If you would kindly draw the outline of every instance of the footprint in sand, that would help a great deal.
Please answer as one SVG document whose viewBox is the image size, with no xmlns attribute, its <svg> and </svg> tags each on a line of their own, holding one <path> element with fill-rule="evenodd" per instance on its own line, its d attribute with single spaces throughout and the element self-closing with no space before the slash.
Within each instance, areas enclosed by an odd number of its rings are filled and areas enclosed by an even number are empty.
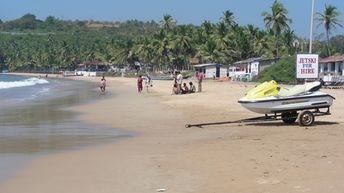
<svg viewBox="0 0 344 193">
<path fill-rule="evenodd" d="M 267 179 L 259 178 L 261 179 L 257 179 L 256 182 L 259 184 L 263 184 L 261 185 L 266 184 L 274 185 L 272 184 L 278 184 L 281 182 L 277 179 L 275 179 L 269 178 L 271 179 Z"/>
</svg>

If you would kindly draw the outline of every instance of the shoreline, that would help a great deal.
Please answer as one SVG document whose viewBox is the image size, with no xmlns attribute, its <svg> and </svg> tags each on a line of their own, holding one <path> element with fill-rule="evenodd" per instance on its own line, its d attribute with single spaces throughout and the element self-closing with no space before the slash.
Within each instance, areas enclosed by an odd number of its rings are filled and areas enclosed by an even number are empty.
<svg viewBox="0 0 344 193">
<path fill-rule="evenodd" d="M 53 163 L 57 162 L 54 160 L 59 160 L 58 163 L 61 163 L 66 157 L 70 156 L 74 157 L 75 154 L 80 154 L 93 152 L 95 154 L 99 154 L 100 150 L 110 147 L 116 149 L 118 154 L 124 154 L 124 155 L 128 153 L 126 149 L 128 143 L 135 143 L 129 146 L 137 153 L 141 152 L 140 151 L 141 145 L 136 145 L 137 141 L 141 141 L 141 140 L 145 141 L 145 145 L 151 146 L 153 147 L 157 145 L 156 142 L 150 142 L 150 140 L 146 141 L 147 136 L 146 131 L 134 129 L 137 127 L 141 127 L 142 129 L 142 124 L 145 124 L 145 119 L 152 119 L 151 115 L 145 114 L 143 113 L 138 115 L 142 121 L 137 121 L 134 125 L 132 121 L 130 121 L 133 117 L 127 117 L 128 120 L 122 120 L 120 125 L 126 125 L 122 128 L 128 129 L 132 131 L 134 130 L 140 134 L 134 138 L 123 140 L 121 142 L 105 145 L 102 147 L 93 147 L 83 150 L 76 152 L 70 153 L 66 153 L 55 155 L 45 157 L 38 160 L 34 160 L 28 167 L 21 172 L 19 172 L 18 176 L 24 175 L 27 171 L 31 175 L 31 170 L 33 171 L 42 170 L 42 172 L 48 170 L 53 169 L 48 167 L 43 170 L 42 167 L 43 163 L 47 163 L 52 161 Z M 104 103 L 108 103 L 108 100 L 112 99 L 104 99 L 104 100 L 96 102 L 97 103 L 88 104 L 74 108 L 72 109 L 78 112 L 83 112 L 83 115 L 80 117 L 83 117 L 85 121 L 92 123 L 97 122 L 97 124 L 102 124 L 106 125 L 110 124 L 106 121 L 111 121 L 111 118 L 105 116 L 112 116 L 109 114 L 103 115 L 106 117 L 97 117 L 97 120 L 93 120 L 93 114 L 99 114 L 98 109 L 97 112 L 85 112 L 85 108 L 89 110 L 95 108 L 93 107 L 101 105 Z M 146 157 L 140 161 L 141 162 L 146 164 L 138 164 L 137 168 L 134 164 L 130 165 L 135 167 L 129 170 L 134 171 L 138 170 L 142 172 L 147 169 L 145 165 L 149 163 L 151 158 L 144 156 L 142 157 Z M 129 114 L 136 110 L 135 105 L 129 104 L 121 104 L 126 107 L 121 108 L 127 110 Z M 132 163 L 135 163 L 138 160 L 125 159 L 123 163 L 125 164 Z M 137 188 L 141 187 L 123 186 L 123 191 L 127 192 L 128 189 Z M 83 189 L 82 192 L 95 192 L 96 190 L 91 188 Z M 94 162 L 102 162 L 107 160 L 98 160 L 95 156 L 91 156 Z M 11 184 L 11 180 L 7 183 L 5 183 L 5 191 L 13 191 L 6 188 L 6 184 L 13 188 L 10 184 Z M 106 174 L 97 174 L 100 176 L 108 175 L 108 169 L 101 170 Z M 158 107 L 153 107 L 156 111 L 157 114 L 160 114 L 161 108 L 157 106 Z M 91 168 L 88 167 L 81 170 L 83 171 L 92 170 L 96 170 L 96 168 Z M 105 164 L 98 164 L 104 167 L 111 167 L 110 163 Z M 27 190 L 27 188 L 18 188 L 21 190 L 14 190 L 14 192 L 18 191 Z M 122 170 L 123 166 L 117 164 L 118 170 Z M 154 106 L 156 101 L 155 100 L 149 102 Z M 136 175 L 141 177 L 136 180 L 140 181 L 141 178 L 145 177 L 141 175 Z M 20 178 L 16 177 L 12 181 L 20 180 Z M 146 98 L 142 98 L 146 103 L 148 98 L 144 97 Z M 126 102 L 129 96 L 123 98 Z M 33 190 L 33 192 L 41 191 L 38 189 Z M 153 127 L 155 130 L 161 128 L 159 127 Z M 148 171 L 148 173 L 155 173 L 153 169 L 153 171 Z M 77 175 L 81 178 L 86 175 Z M 129 125 L 121 123 L 130 122 Z M 0 185 L 0 193 L 1 191 L 3 186 Z M 56 188 L 56 192 L 60 192 L 57 187 Z M 112 98 L 114 100 L 119 100 L 116 96 L 116 99 Z M 138 99 L 135 95 L 134 100 Z M 46 159 L 50 161 L 41 161 Z M 101 153 L 102 156 L 108 156 L 103 154 Z M 25 179 L 26 180 L 30 180 L 33 178 Z M 113 125 L 113 127 L 118 128 L 118 127 Z M 79 171 L 79 174 L 84 172 Z M 123 86 L 121 90 L 125 89 Z M 133 102 L 127 101 L 131 104 Z M 127 108 L 131 106 L 134 108 Z M 123 147 L 122 143 L 124 143 L 124 149 Z M 148 128 L 148 125 L 144 126 Z M 148 136 L 149 139 L 152 136 Z M 131 155 L 135 157 L 137 155 Z M 64 172 L 67 172 L 71 170 L 68 170 Z M 46 179 L 40 179 L 41 181 Z M 132 178 L 134 177 L 126 176 Z M 93 171 L 97 173 L 99 172 Z M 26 182 L 23 184 L 27 184 Z M 121 181 L 120 179 L 117 180 Z M 130 181 L 129 179 L 126 180 Z M 106 106 L 108 105 L 103 105 Z M 51 193 L 51 188 L 50 191 Z"/>
<path fill-rule="evenodd" d="M 76 107 L 75 111 L 82 112 L 81 119 L 89 123 L 97 123 L 138 132 L 137 136 L 99 147 L 93 147 L 78 151 L 49 156 L 35 160 L 20 172 L 16 177 L 4 184 L 0 184 L 0 192 L 145 192 L 155 192 L 159 189 L 166 189 L 166 192 L 258 192 L 340 192 L 343 188 L 340 178 L 344 170 L 342 166 L 344 143 L 341 123 L 344 104 L 340 100 L 336 100 L 332 110 L 333 116 L 317 118 L 316 125 L 308 128 L 302 128 L 297 125 L 287 126 L 279 122 L 251 124 L 238 124 L 198 128 L 184 128 L 185 123 L 231 120 L 256 116 L 256 114 L 248 112 L 237 103 L 237 98 L 243 95 L 253 85 L 241 83 L 204 81 L 204 92 L 187 95 L 170 95 L 171 81 L 154 81 L 151 93 L 137 94 L 135 79 L 107 78 L 109 87 L 106 88 L 119 94 L 100 101 Z M 338 99 L 344 95 L 342 91 L 334 90 L 326 90 Z M 97 82 L 99 78 L 79 77 L 76 78 Z"/>
<path fill-rule="evenodd" d="M 49 80 L 49 91 L 56 94 L 38 96 L 34 99 L 29 99 L 24 102 L 19 102 L 2 107 L 0 112 L 1 118 L 1 132 L 0 165 L 1 169 L 0 180 L 1 182 L 9 180 L 15 173 L 32 160 L 44 156 L 71 151 L 77 151 L 77 150 L 94 146 L 102 145 L 133 136 L 135 134 L 128 131 L 115 128 L 109 128 L 94 124 L 89 124 L 81 123 L 80 113 L 71 110 L 74 108 L 100 100 L 108 96 L 94 97 L 94 91 L 84 89 L 93 89 L 92 84 L 88 82 L 63 79 L 55 80 Z M 25 87 L 25 91 L 33 88 Z M 37 89 L 42 86 L 36 85 Z M 30 78 L 35 76 L 26 76 Z M 10 90 L 8 92 L 15 92 Z"/>
</svg>

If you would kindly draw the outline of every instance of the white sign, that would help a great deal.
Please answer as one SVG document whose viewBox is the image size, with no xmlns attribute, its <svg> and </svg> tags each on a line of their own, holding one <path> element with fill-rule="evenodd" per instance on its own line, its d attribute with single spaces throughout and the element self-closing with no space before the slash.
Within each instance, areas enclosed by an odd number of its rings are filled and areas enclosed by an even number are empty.
<svg viewBox="0 0 344 193">
<path fill-rule="evenodd" d="M 297 55 L 296 68 L 296 74 L 297 72 L 296 78 L 300 79 L 313 78 L 318 78 L 318 64 L 319 56 L 316 54 L 299 54 Z"/>
<path fill-rule="evenodd" d="M 259 62 L 254 62 L 252 63 L 251 64 L 251 75 L 253 76 L 257 76 L 259 72 Z"/>
</svg>

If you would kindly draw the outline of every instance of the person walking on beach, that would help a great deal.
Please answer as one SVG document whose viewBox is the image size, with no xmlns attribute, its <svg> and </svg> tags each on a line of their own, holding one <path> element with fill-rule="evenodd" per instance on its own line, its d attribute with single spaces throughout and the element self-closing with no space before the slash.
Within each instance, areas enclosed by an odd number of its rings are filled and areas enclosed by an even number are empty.
<svg viewBox="0 0 344 193">
<path fill-rule="evenodd" d="M 177 71 L 176 82 L 177 83 L 179 92 L 181 92 L 183 80 L 183 77 L 181 73 L 179 72 L 181 71 Z"/>
<path fill-rule="evenodd" d="M 139 75 L 137 80 L 138 92 L 141 93 L 143 89 L 143 82 L 142 75 Z"/>
<path fill-rule="evenodd" d="M 171 75 L 172 80 L 173 79 L 172 94 L 172 95 L 177 93 L 175 92 L 177 89 L 176 75 L 176 71 L 173 71 Z"/>
<path fill-rule="evenodd" d="M 106 80 L 104 76 L 103 76 L 101 80 L 100 87 L 101 92 L 105 92 L 106 84 Z"/>
<path fill-rule="evenodd" d="M 203 75 L 202 71 L 201 70 L 197 73 L 198 87 L 198 92 L 202 92 L 202 81 L 204 76 Z"/>
<path fill-rule="evenodd" d="M 142 79 L 144 79 L 144 83 L 146 88 L 147 94 L 149 91 L 149 87 L 153 87 L 152 80 L 148 72 L 144 75 L 146 76 Z"/>
</svg>

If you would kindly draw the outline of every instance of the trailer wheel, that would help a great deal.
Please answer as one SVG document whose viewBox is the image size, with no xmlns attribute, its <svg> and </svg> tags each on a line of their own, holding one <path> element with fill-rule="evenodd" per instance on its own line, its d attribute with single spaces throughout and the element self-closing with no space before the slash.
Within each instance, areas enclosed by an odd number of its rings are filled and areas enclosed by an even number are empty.
<svg viewBox="0 0 344 193">
<path fill-rule="evenodd" d="M 287 124 L 291 124 L 295 122 L 297 119 L 297 112 L 295 111 L 291 112 L 283 112 L 281 115 L 282 121 Z"/>
<path fill-rule="evenodd" d="M 298 121 L 300 126 L 309 126 L 313 124 L 315 119 L 313 113 L 309 111 L 301 111 L 298 116 Z"/>
</svg>

